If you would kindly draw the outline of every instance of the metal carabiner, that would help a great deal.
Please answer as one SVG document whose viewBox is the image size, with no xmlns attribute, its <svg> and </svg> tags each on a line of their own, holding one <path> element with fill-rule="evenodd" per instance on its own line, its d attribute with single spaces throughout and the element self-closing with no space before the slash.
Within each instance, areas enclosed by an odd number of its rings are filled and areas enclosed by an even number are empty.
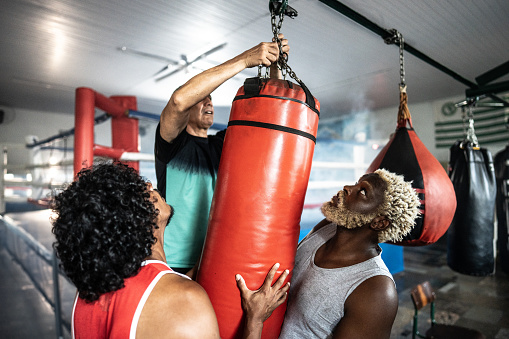
<svg viewBox="0 0 509 339">
<path fill-rule="evenodd" d="M 281 13 L 285 13 L 287 5 L 288 5 L 288 0 L 281 0 L 283 1 L 275 0 L 270 0 L 269 3 L 269 9 L 272 15 L 280 15 Z"/>
<path fill-rule="evenodd" d="M 271 14 L 273 15 L 280 16 L 284 15 L 288 16 L 293 19 L 294 18 L 298 15 L 298 13 L 295 9 L 288 5 L 288 0 L 270 0 L 269 3 L 269 9 Z"/>
</svg>

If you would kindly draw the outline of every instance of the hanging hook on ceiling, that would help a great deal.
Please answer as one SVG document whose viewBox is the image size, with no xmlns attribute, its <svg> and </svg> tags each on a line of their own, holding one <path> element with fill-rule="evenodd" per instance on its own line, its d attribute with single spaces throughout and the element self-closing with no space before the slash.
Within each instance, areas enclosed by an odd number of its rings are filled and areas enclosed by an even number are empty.
<svg viewBox="0 0 509 339">
<path fill-rule="evenodd" d="M 391 35 L 383 39 L 386 44 L 399 44 L 399 50 L 400 70 L 400 90 L 405 91 L 406 91 L 405 73 L 404 62 L 404 39 L 401 33 L 399 32 L 395 29 L 388 30 Z"/>
</svg>

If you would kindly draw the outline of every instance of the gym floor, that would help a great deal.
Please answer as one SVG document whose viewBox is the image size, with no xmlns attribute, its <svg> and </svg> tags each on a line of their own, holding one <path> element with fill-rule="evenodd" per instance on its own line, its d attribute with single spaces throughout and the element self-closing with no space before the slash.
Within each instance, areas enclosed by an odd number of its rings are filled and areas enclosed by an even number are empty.
<svg viewBox="0 0 509 339">
<path fill-rule="evenodd" d="M 394 275 L 398 292 L 399 300 L 398 313 L 391 334 L 391 338 L 412 338 L 412 326 L 414 311 L 413 303 L 410 296 L 411 289 L 418 284 L 428 280 L 436 293 L 436 302 L 435 317 L 437 322 L 456 325 L 475 329 L 484 334 L 487 338 L 502 339 L 509 338 L 509 276 L 497 267 L 495 274 L 483 277 L 479 277 L 464 275 L 451 270 L 447 264 L 447 240 L 445 235 L 435 244 L 422 247 L 404 247 L 404 270 Z M 425 307 L 419 314 L 419 330 L 422 334 L 430 326 L 429 317 L 429 307 Z"/>
<path fill-rule="evenodd" d="M 452 271 L 447 265 L 447 246 L 445 237 L 432 245 L 421 247 L 404 247 L 404 270 L 394 275 L 399 297 L 399 308 L 390 338 L 411 338 L 414 310 L 409 291 L 419 283 L 428 280 L 437 293 L 436 308 L 436 318 L 438 322 L 444 322 L 477 329 L 488 338 L 502 339 L 509 338 L 509 275 L 497 269 L 494 275 L 483 277 L 466 276 Z M 0 247 L 0 338 L 26 339 L 35 337 L 39 339 L 56 338 L 54 313 L 51 307 L 34 286 L 28 276 L 14 260 L 4 247 Z M 419 327 L 423 333 L 428 325 L 429 314 L 428 308 L 419 314 Z M 64 337 L 69 338 L 69 334 L 65 330 Z"/>
</svg>

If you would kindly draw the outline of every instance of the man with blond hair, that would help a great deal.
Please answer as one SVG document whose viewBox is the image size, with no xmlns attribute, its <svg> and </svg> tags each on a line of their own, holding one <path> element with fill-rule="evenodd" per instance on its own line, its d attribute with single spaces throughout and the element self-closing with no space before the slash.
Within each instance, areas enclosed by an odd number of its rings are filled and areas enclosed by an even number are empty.
<svg viewBox="0 0 509 339">
<path fill-rule="evenodd" d="M 362 176 L 355 185 L 346 186 L 321 207 L 325 217 L 300 243 L 297 250 L 287 309 L 280 338 L 364 338 L 389 338 L 398 307 L 398 297 L 393 278 L 381 257 L 381 250 L 378 244 L 387 241 L 398 241 L 412 230 L 419 212 L 420 203 L 416 193 L 409 182 L 405 182 L 402 176 L 381 169 Z"/>
</svg>

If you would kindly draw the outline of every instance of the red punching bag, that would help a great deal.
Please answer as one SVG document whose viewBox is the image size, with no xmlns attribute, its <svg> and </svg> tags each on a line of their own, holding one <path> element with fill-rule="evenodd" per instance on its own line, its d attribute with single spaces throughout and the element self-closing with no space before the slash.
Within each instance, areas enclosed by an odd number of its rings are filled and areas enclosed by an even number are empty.
<svg viewBox="0 0 509 339">
<path fill-rule="evenodd" d="M 404 237 L 402 241 L 395 244 L 405 246 L 418 246 L 431 244 L 437 241 L 448 229 L 454 216 L 456 208 L 456 198 L 454 189 L 451 181 L 442 165 L 438 161 L 428 150 L 420 140 L 413 129 L 410 113 L 407 106 L 407 99 L 406 88 L 402 87 L 400 94 L 400 102 L 396 132 L 391 137 L 388 143 L 380 152 L 370 165 L 367 171 L 369 173 L 381 168 L 403 175 L 406 181 L 412 181 L 412 185 L 419 195 L 421 202 L 421 215 L 417 218 L 415 226 L 409 234 Z"/>
<path fill-rule="evenodd" d="M 304 84 L 297 85 L 287 80 L 251 78 L 245 81 L 244 86 L 240 88 L 233 102 L 221 158 L 216 186 L 212 203 L 207 233 L 197 278 L 208 294 L 217 316 L 221 339 L 238 338 L 242 333 L 242 312 L 240 294 L 236 285 L 235 274 L 241 273 L 250 289 L 255 290 L 261 286 L 270 268 L 277 262 L 281 264 L 276 278 L 286 269 L 292 271 L 299 233 L 299 225 L 311 168 L 319 116 L 319 104 L 308 91 Z M 285 304 L 277 308 L 264 324 L 262 338 L 278 338 L 286 309 Z"/>
</svg>

